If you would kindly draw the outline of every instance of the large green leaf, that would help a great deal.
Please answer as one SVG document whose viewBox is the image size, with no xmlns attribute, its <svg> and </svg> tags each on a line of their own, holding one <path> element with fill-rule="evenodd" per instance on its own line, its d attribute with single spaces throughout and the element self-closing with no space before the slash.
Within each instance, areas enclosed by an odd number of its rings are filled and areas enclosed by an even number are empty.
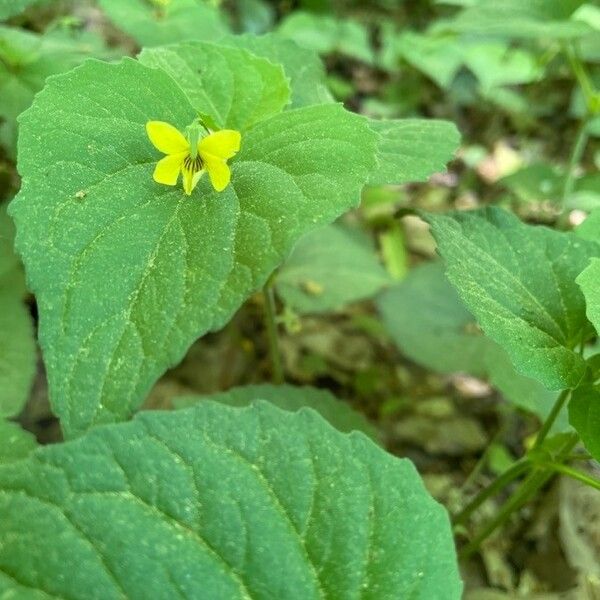
<svg viewBox="0 0 600 600">
<path fill-rule="evenodd" d="M 454 19 L 438 23 L 433 29 L 472 33 L 480 35 L 497 36 L 516 38 L 544 38 L 565 39 L 581 37 L 594 32 L 593 28 L 583 21 L 572 19 L 575 12 L 586 0 L 529 0 L 525 2 L 521 0 L 479 0 L 475 5 L 466 7 Z"/>
<path fill-rule="evenodd" d="M 584 385 L 574 391 L 568 407 L 570 423 L 578 432 L 585 446 L 590 453 L 596 460 L 600 460 L 600 389 L 598 386 Z"/>
<path fill-rule="evenodd" d="M 11 154 L 15 154 L 17 137 L 16 120 L 19 114 L 29 107 L 35 95 L 43 86 L 46 78 L 51 75 L 66 71 L 91 56 L 109 56 L 101 38 L 90 33 L 85 33 L 59 28 L 52 29 L 43 35 L 39 35 L 20 29 L 0 26 L 0 117 L 6 121 L 5 126 Z"/>
<path fill-rule="evenodd" d="M 258 36 L 248 34 L 227 36 L 219 40 L 219 44 L 232 46 L 246 49 L 256 55 L 282 65 L 286 75 L 289 79 L 291 90 L 291 99 L 290 108 L 296 108 L 316 104 L 331 102 L 332 98 L 327 88 L 325 72 L 323 65 L 316 53 L 301 47 L 291 40 L 286 39 L 276 34 L 272 33 Z"/>
<path fill-rule="evenodd" d="M 439 120 L 408 119 L 404 120 L 370 120 L 371 127 L 379 134 L 378 156 L 379 162 L 378 168 L 370 175 L 369 183 L 373 185 L 388 183 L 398 184 L 425 180 L 436 172 L 445 171 L 447 163 L 452 159 L 460 141 L 460 135 L 455 125 L 449 122 Z"/>
<path fill-rule="evenodd" d="M 232 184 L 222 193 L 215 193 L 205 178 L 189 198 L 179 189 L 157 185 L 151 175 L 159 155 L 146 138 L 145 123 L 151 119 L 167 120 L 182 130 L 197 116 L 182 89 L 164 72 L 127 59 L 115 65 L 92 61 L 66 75 L 53 78 L 21 120 L 19 169 L 23 177 L 23 188 L 11 207 L 17 224 L 17 245 L 24 259 L 32 290 L 37 295 L 40 312 L 40 338 L 47 367 L 52 404 L 67 434 L 79 433 L 93 423 L 126 418 L 165 369 L 179 361 L 190 344 L 202 333 L 222 327 L 246 298 L 263 284 L 300 236 L 330 221 L 359 202 L 359 191 L 375 164 L 376 139 L 366 120 L 332 104 L 287 111 L 261 122 L 243 134 L 241 151 L 232 162 Z"/>
<path fill-rule="evenodd" d="M 219 128 L 228 127 L 244 130 L 257 122 L 280 112 L 289 101 L 290 90 L 282 67 L 241 48 L 233 48 L 198 42 L 191 42 L 163 48 L 145 49 L 139 56 L 140 62 L 150 67 L 162 69 L 174 79 L 185 93 L 190 103 L 200 114 L 209 114 Z"/>
<path fill-rule="evenodd" d="M 379 261 L 371 240 L 362 231 L 336 224 L 311 233 L 301 239 L 278 273 L 276 281 L 276 291 L 286 304 L 299 313 L 316 313 L 340 309 L 351 303 L 374 295 L 392 281 Z"/>
<path fill-rule="evenodd" d="M 155 46 L 192 40 L 215 40 L 226 34 L 228 29 L 218 10 L 203 0 L 168 0 L 167 2 L 159 0 L 98 0 L 101 6 L 115 25 L 130 35 L 142 46 Z"/>
<path fill-rule="evenodd" d="M 245 407 L 258 400 L 265 400 L 281 409 L 294 412 L 306 407 L 314 409 L 335 428 L 343 432 L 360 431 L 377 441 L 378 435 L 376 428 L 360 413 L 352 409 L 348 403 L 339 400 L 328 391 L 307 386 L 299 387 L 288 385 L 277 385 L 263 384 L 239 387 L 223 392 L 204 396 L 198 395 L 181 396 L 174 399 L 173 404 L 174 408 L 185 408 L 209 400 L 236 407 Z"/>
<path fill-rule="evenodd" d="M 524 224 L 511 214 L 495 207 L 476 211 L 427 216 L 438 244 L 438 250 L 446 262 L 448 277 L 485 332 L 508 352 L 517 370 L 539 381 L 551 390 L 575 387 L 581 380 L 585 371 L 585 362 L 575 348 L 588 336 L 590 328 L 585 313 L 585 300 L 574 280 L 587 264 L 591 256 L 600 255 L 600 248 L 597 244 L 583 240 L 572 234 Z"/>
<path fill-rule="evenodd" d="M 445 276 L 441 263 L 426 263 L 410 271 L 405 279 L 381 295 L 377 303 L 387 330 L 396 344 L 406 356 L 436 372 L 447 373 L 463 372 L 486 379 L 512 404 L 537 415 L 543 419 L 550 411 L 556 399 L 556 392 L 549 391 L 536 381 L 516 372 L 506 352 L 490 339 L 482 334 L 473 316 L 467 309 Z M 562 415 L 557 428 L 564 430 L 568 425 Z"/>
<path fill-rule="evenodd" d="M 0 592 L 78 598 L 203 598 L 221 600 L 283 598 L 287 600 L 400 598 L 458 600 L 461 591 L 448 517 L 426 492 L 411 463 L 388 455 L 361 434 L 344 435 L 334 430 L 310 409 L 291 414 L 262 403 L 242 410 L 208 402 L 187 410 L 140 415 L 131 423 L 97 428 L 79 440 L 38 450 L 30 459 L 0 469 Z"/>
</svg>

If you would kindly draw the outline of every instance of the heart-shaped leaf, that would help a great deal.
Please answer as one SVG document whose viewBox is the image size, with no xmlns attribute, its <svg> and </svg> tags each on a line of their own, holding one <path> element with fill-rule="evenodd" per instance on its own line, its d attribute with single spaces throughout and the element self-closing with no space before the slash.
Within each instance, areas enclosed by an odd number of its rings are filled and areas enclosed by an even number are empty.
<svg viewBox="0 0 600 600">
<path fill-rule="evenodd" d="M 127 58 L 117 65 L 91 61 L 67 74 L 51 79 L 21 120 L 19 168 L 24 184 L 11 209 L 17 224 L 17 244 L 25 263 L 31 289 L 36 293 L 40 312 L 40 337 L 48 373 L 52 404 L 68 436 L 82 431 L 94 423 L 126 418 L 165 369 L 179 361 L 190 344 L 204 332 L 222 327 L 251 292 L 259 288 L 301 235 L 336 218 L 358 202 L 359 192 L 375 165 L 376 137 L 366 120 L 333 104 L 290 110 L 265 120 L 242 132 L 242 150 L 232 162 L 232 183 L 222 194 L 214 192 L 205 177 L 190 198 L 179 188 L 163 187 L 152 180 L 154 165 L 160 157 L 146 137 L 145 124 L 151 120 L 166 120 L 182 130 L 198 115 L 185 93 L 166 72 Z M 220 91 L 206 85 L 205 96 L 219 98 Z"/>
<path fill-rule="evenodd" d="M 0 594 L 38 594 L 67 598 L 203 598 L 221 600 L 284 598 L 288 600 L 404 598 L 458 600 L 461 590 L 449 522 L 444 509 L 430 498 L 411 463 L 390 456 L 361 434 L 344 435 L 333 429 L 311 410 L 287 413 L 262 402 L 242 410 L 208 402 L 184 411 L 139 414 L 133 422 L 96 428 L 78 440 L 40 449 L 29 459 L 0 467 Z"/>
</svg>

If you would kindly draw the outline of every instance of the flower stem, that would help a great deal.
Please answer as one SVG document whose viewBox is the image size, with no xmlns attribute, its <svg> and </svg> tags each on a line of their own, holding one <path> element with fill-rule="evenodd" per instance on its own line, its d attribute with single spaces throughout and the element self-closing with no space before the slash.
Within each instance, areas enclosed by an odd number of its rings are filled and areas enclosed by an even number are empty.
<svg viewBox="0 0 600 600">
<path fill-rule="evenodd" d="M 555 468 L 553 462 L 551 468 L 546 463 L 531 471 L 522 483 L 502 506 L 497 514 L 459 553 L 460 558 L 467 558 L 477 551 L 482 543 L 499 527 L 507 521 L 513 513 L 526 503 L 539 489 L 545 485 L 555 472 L 565 472 Z M 579 440 L 578 435 L 574 434 L 568 438 L 557 456 L 556 466 L 560 466 L 579 475 L 578 471 L 570 469 L 561 463 L 571 452 Z"/>
<path fill-rule="evenodd" d="M 600 480 L 592 477 L 583 472 L 564 464 L 556 463 L 550 463 L 546 465 L 556 472 L 560 473 L 579 481 L 593 488 L 600 490 Z"/>
<path fill-rule="evenodd" d="M 513 513 L 526 503 L 529 498 L 541 487 L 542 487 L 551 476 L 551 472 L 543 471 L 535 471 L 530 473 L 518 488 L 502 506 L 496 516 L 460 551 L 459 556 L 462 559 L 467 558 L 477 551 L 482 543 L 498 528 L 504 524 L 510 517 Z"/>
<path fill-rule="evenodd" d="M 522 458 L 513 465 L 493 481 L 490 485 L 483 489 L 454 517 L 453 522 L 455 526 L 466 522 L 470 515 L 488 499 L 497 493 L 530 468 L 531 462 L 528 458 Z"/>
<path fill-rule="evenodd" d="M 577 167 L 581 161 L 583 154 L 589 138 L 588 127 L 589 121 L 589 117 L 585 117 L 582 121 L 579 127 L 575 142 L 572 149 L 562 193 L 562 206 L 564 210 L 569 197 L 572 194 L 575 183 L 575 176 Z"/>
<path fill-rule="evenodd" d="M 570 390 L 563 390 L 557 399 L 550 412 L 543 424 L 537 436 L 532 449 L 534 450 L 540 448 L 540 447 L 549 433 L 559 414 L 570 396 Z"/>
<path fill-rule="evenodd" d="M 275 315 L 276 314 L 274 293 L 271 281 L 268 281 L 263 288 L 265 317 L 265 322 L 270 354 L 272 371 L 272 377 L 273 383 L 278 384 L 284 383 L 284 375 L 278 337 L 277 326 Z"/>
</svg>

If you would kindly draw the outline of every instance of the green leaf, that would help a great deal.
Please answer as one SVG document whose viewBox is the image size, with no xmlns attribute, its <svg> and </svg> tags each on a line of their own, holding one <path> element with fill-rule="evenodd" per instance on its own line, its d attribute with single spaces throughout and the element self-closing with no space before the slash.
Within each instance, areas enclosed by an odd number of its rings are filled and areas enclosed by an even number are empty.
<svg viewBox="0 0 600 600">
<path fill-rule="evenodd" d="M 589 452 L 596 460 L 600 460 L 600 390 L 599 386 L 585 385 L 578 388 L 574 391 L 568 407 L 570 424 L 574 427 L 581 437 L 582 441 Z"/>
<path fill-rule="evenodd" d="M 424 181 L 434 173 L 446 170 L 446 165 L 453 157 L 460 142 L 460 135 L 454 123 L 439 120 L 407 119 L 405 120 L 369 120 L 370 125 L 379 135 L 378 153 L 379 167 L 370 175 L 369 184 L 376 185 L 391 183 L 400 184 L 410 182 Z"/>
<path fill-rule="evenodd" d="M 228 29 L 218 10 L 202 0 L 170 0 L 166 3 L 159 0 L 99 0 L 99 4 L 114 24 L 132 37 L 142 46 L 155 46 L 192 40 L 210 41 L 218 39 L 228 33 Z"/>
<path fill-rule="evenodd" d="M 41 591 L 52 596 L 76 598 L 207 598 L 218 600 L 285 598 L 289 600 L 404 598 L 458 600 L 461 590 L 449 522 L 444 509 L 430 498 L 411 463 L 385 453 L 361 434 L 343 435 L 330 427 L 310 409 L 291 414 L 262 403 L 241 410 L 207 402 L 189 410 L 140 414 L 132 423 L 97 428 L 79 440 L 38 450 L 29 460 L 0 468 L 0 593 Z"/>
<path fill-rule="evenodd" d="M 592 256 L 600 254 L 600 247 L 596 244 L 582 240 L 573 234 L 523 224 L 514 216 L 498 208 L 489 208 L 476 211 L 450 213 L 446 215 L 427 215 L 440 253 L 447 265 L 447 276 L 485 332 L 508 352 L 517 370 L 539 381 L 549 389 L 562 389 L 577 386 L 585 373 L 585 362 L 575 349 L 589 334 L 589 324 L 585 315 L 585 300 L 574 280 Z"/>
<path fill-rule="evenodd" d="M 594 258 L 589 265 L 578 277 L 576 280 L 582 291 L 585 298 L 587 309 L 587 316 L 596 329 L 596 332 L 600 332 L 600 258 Z"/>
<path fill-rule="evenodd" d="M 208 400 L 234 407 L 246 407 L 258 400 L 264 400 L 286 411 L 295 412 L 305 407 L 311 408 L 316 411 L 335 428 L 342 432 L 360 431 L 377 441 L 378 437 L 377 429 L 360 413 L 352 409 L 347 402 L 339 400 L 328 391 L 306 386 L 300 387 L 289 385 L 278 385 L 262 384 L 234 388 L 225 392 L 208 395 L 193 395 L 177 397 L 173 401 L 173 406 L 179 409 L 189 407 Z"/>
<path fill-rule="evenodd" d="M 307 48 L 321 54 L 339 53 L 371 64 L 374 58 L 366 28 L 363 24 L 352 20 L 336 18 L 325 15 L 319 15 L 298 11 L 294 11 L 279 24 L 278 31 L 279 35 L 292 39 L 300 46 Z"/>
<path fill-rule="evenodd" d="M 25 295 L 25 283 L 21 265 L 19 260 L 14 251 L 14 245 L 15 231 L 12 219 L 7 215 L 7 204 L 0 204 L 0 290 L 5 289 L 9 289 L 16 295 Z"/>
<path fill-rule="evenodd" d="M 19 288 L 6 287 L 0 281 L 0 418 L 17 415 L 22 409 L 28 399 L 36 368 L 36 351 L 34 339 L 33 325 L 29 313 L 21 300 L 21 293 Z"/>
<path fill-rule="evenodd" d="M 301 239 L 290 256 L 279 271 L 276 280 L 276 289 L 278 294 L 286 304 L 298 313 L 316 313 L 340 309 L 353 302 L 373 296 L 390 282 L 390 278 L 380 263 L 372 243 L 368 236 L 361 231 L 340 225 L 333 225 L 311 233 Z"/>
<path fill-rule="evenodd" d="M 35 437 L 15 423 L 0 419 L 0 465 L 6 464 L 26 458 L 37 446 Z M 0 590 L 2 584 L 0 575 Z"/>
<path fill-rule="evenodd" d="M 176 81 L 186 95 L 190 104 L 201 114 L 209 114 L 219 128 L 229 127 L 243 131 L 256 123 L 282 111 L 283 107 L 289 102 L 290 90 L 282 67 L 252 54 L 244 49 L 219 46 L 200 42 L 191 42 L 175 46 L 142 50 L 138 60 L 149 67 L 162 69 Z"/>
<path fill-rule="evenodd" d="M 530 83 L 538 80 L 544 75 L 544 66 L 537 55 L 533 52 L 518 48 L 512 49 L 502 42 L 470 43 L 465 44 L 462 39 L 457 42 L 463 44 L 463 55 L 465 64 L 477 78 L 484 94 L 492 93 L 496 87 L 507 85 L 516 85 Z"/>
<path fill-rule="evenodd" d="M 473 33 L 478 35 L 495 36 L 514 38 L 541 38 L 568 39 L 584 36 L 594 31 L 592 27 L 583 21 L 572 19 L 575 12 L 584 2 L 584 0 L 529 0 L 525 3 L 521 0 L 479 0 L 477 3 L 464 9 L 452 20 L 440 22 L 433 27 L 433 31 L 444 30 Z"/>
<path fill-rule="evenodd" d="M 59 28 L 53 29 L 43 35 L 39 35 L 20 29 L 0 26 L 0 117 L 6 121 L 6 136 L 9 142 L 9 150 L 13 155 L 16 150 L 17 133 L 16 120 L 19 114 L 29 107 L 36 93 L 41 90 L 48 76 L 66 71 L 91 56 L 111 56 L 105 48 L 101 38 L 89 33 L 83 33 Z"/>
<path fill-rule="evenodd" d="M 591 213 L 576 229 L 576 234 L 584 239 L 600 243 L 600 208 L 599 208 L 591 212 Z"/>
<path fill-rule="evenodd" d="M 331 102 L 332 98 L 327 87 L 325 72 L 323 65 L 316 53 L 300 46 L 291 40 L 286 39 L 272 33 L 259 36 L 249 35 L 237 35 L 227 36 L 219 40 L 219 45 L 227 45 L 245 49 L 256 55 L 267 59 L 274 63 L 282 65 L 291 87 L 291 99 L 290 108 L 294 108 Z"/>
<path fill-rule="evenodd" d="M 490 340 L 484 358 L 488 382 L 496 389 L 511 403 L 521 409 L 538 416 L 542 422 L 548 417 L 558 397 L 557 392 L 547 389 L 537 381 L 518 372 L 506 351 Z M 558 415 L 552 429 L 552 433 L 564 432 L 570 430 L 566 412 L 562 410 Z"/>
<path fill-rule="evenodd" d="M 405 356 L 435 372 L 446 373 L 464 372 L 474 376 L 487 379 L 509 402 L 544 419 L 550 411 L 556 399 L 556 393 L 549 391 L 536 381 L 517 373 L 505 351 L 480 331 L 475 320 L 445 276 L 442 264 L 436 262 L 424 264 L 410 271 L 404 280 L 380 296 L 378 306 L 386 329 Z M 556 429 L 563 431 L 569 426 L 562 418 Z"/>
<path fill-rule="evenodd" d="M 358 203 L 360 190 L 375 164 L 375 136 L 364 119 L 332 104 L 286 111 L 258 124 L 243 134 L 241 151 L 232 162 L 232 184 L 222 193 L 214 192 L 205 177 L 189 198 L 180 189 L 155 184 L 151 175 L 159 156 L 146 137 L 145 123 L 152 119 L 166 120 L 183 130 L 197 115 L 184 93 L 164 71 L 147 67 L 129 58 L 113 66 L 93 60 L 68 74 L 51 79 L 22 118 L 19 165 L 24 187 L 11 206 L 17 225 L 17 241 L 41 315 L 40 336 L 48 373 L 51 401 L 67 435 L 78 433 L 95 423 L 127 418 L 155 381 L 170 366 L 178 362 L 192 342 L 203 333 L 222 327 L 251 293 L 260 288 L 302 235 L 331 221 Z M 37 143 L 43 130 L 44 145 Z"/>
<path fill-rule="evenodd" d="M 472 315 L 461 301 L 443 273 L 443 265 L 434 261 L 411 270 L 406 278 L 383 293 L 376 302 L 387 330 L 404 355 L 429 369 L 443 373 L 465 372 L 481 377 L 486 376 L 485 354 L 491 342 L 479 330 Z"/>
<path fill-rule="evenodd" d="M 27 401 L 35 372 L 37 358 L 32 321 L 29 313 L 22 300 L 26 290 L 21 265 L 13 250 L 14 228 L 11 220 L 6 213 L 6 205 L 0 205 L 0 424 L 3 417 L 18 415 Z"/>
<path fill-rule="evenodd" d="M 399 32 L 389 29 L 386 38 L 385 52 L 383 59 L 388 68 L 395 71 L 397 59 L 401 58 L 433 80 L 439 86 L 445 89 L 449 87 L 456 76 L 463 62 L 463 52 L 461 46 L 454 37 L 423 35 L 410 31 Z"/>
</svg>

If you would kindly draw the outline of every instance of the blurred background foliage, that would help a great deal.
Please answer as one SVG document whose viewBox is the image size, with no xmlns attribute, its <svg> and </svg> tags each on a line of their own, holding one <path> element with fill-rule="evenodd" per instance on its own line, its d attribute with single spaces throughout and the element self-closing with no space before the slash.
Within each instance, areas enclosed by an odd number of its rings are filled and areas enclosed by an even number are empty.
<svg viewBox="0 0 600 600">
<path fill-rule="evenodd" d="M 66 71 L 89 58 L 108 60 L 135 55 L 140 48 L 191 39 L 218 40 L 233 34 L 278 34 L 321 56 L 332 97 L 356 112 L 383 119 L 443 118 L 456 124 L 462 135 L 461 148 L 447 170 L 419 183 L 365 187 L 361 207 L 340 222 L 304 238 L 274 277 L 286 381 L 330 390 L 364 416 L 359 427 L 378 438 L 392 452 L 413 459 L 434 495 L 452 509 L 480 483 L 505 470 L 520 455 L 556 397 L 539 384 L 516 373 L 503 350 L 484 336 L 446 279 L 427 228 L 414 212 L 472 208 L 493 204 L 512 210 L 525 221 L 566 229 L 580 225 L 600 204 L 600 8 L 597 2 L 576 0 L 307 0 L 301 1 L 229 0 L 206 2 L 199 0 L 0 0 L 0 390 L 0 416 L 17 419 L 43 442 L 57 440 L 60 431 L 49 409 L 43 367 L 33 340 L 37 316 L 34 299 L 26 293 L 22 271 L 12 249 L 13 229 L 5 208 L 20 186 L 16 164 L 19 114 L 26 110 L 48 76 Z M 504 531 L 492 537 L 463 568 L 469 600 L 512 598 L 600 598 L 600 495 L 567 480 L 550 485 L 536 504 L 518 514 Z M 183 407 L 191 394 L 213 394 L 240 385 L 267 381 L 271 376 L 262 318 L 262 295 L 252 298 L 223 331 L 206 336 L 191 348 L 184 362 L 159 380 L 146 405 L 155 408 Z M 436 140 L 414 134 L 416 155 L 427 157 Z M 302 64 L 302 51 L 292 44 L 289 52 Z M 490 500 L 485 510 L 492 515 L 497 504 Z M 557 433 L 569 427 L 564 419 L 557 424 Z M 233 394 L 229 401 L 239 405 L 245 400 Z M 316 395 L 315 404 L 329 401 Z"/>
</svg>

